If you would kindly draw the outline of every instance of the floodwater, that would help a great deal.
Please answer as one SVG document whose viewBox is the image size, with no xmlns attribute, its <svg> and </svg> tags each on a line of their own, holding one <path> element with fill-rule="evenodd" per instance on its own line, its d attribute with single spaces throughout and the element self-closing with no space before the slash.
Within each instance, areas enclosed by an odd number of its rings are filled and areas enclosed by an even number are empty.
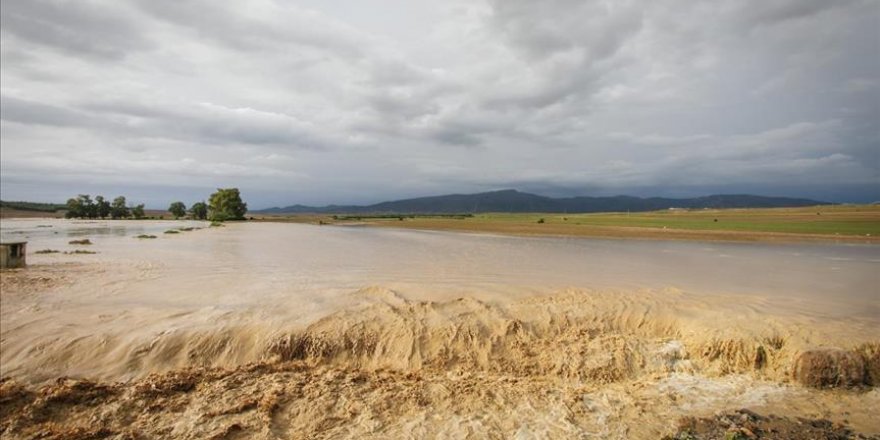
<svg viewBox="0 0 880 440">
<path fill-rule="evenodd" d="M 4 271 L 0 328 L 0 375 L 36 386 L 66 376 L 133 383 L 133 391 L 147 375 L 195 367 L 235 369 L 254 362 L 305 363 L 297 372 L 244 370 L 236 374 L 251 390 L 203 376 L 192 396 L 179 402 L 191 412 L 182 420 L 174 410 L 148 415 L 130 406 L 104 402 L 101 410 L 82 407 L 76 416 L 90 423 L 99 412 L 106 427 L 125 419 L 146 431 L 204 438 L 232 423 L 247 420 L 248 435 L 260 438 L 320 437 L 335 428 L 340 437 L 510 437 L 531 432 L 553 437 L 600 438 L 655 438 L 670 430 L 678 417 L 748 407 L 788 415 L 845 420 L 864 432 L 880 433 L 880 423 L 869 409 L 880 404 L 880 392 L 821 391 L 798 386 L 793 370 L 803 352 L 836 349 L 847 359 L 863 359 L 865 372 L 880 372 L 880 246 L 843 244 L 778 244 L 514 237 L 497 235 L 272 223 L 241 223 L 212 228 L 203 222 L 4 219 L 0 225 L 3 240 L 28 240 L 28 270 Z M 214 409 L 217 398 L 231 405 L 269 388 L 284 402 L 267 416 L 255 411 L 246 416 Z M 44 248 L 65 251 L 87 249 L 97 254 L 35 254 Z M 86 238 L 94 243 L 87 246 L 69 245 L 70 240 Z M 164 234 L 180 227 L 195 227 L 193 231 Z M 140 234 L 157 235 L 156 239 L 137 239 Z M 387 401 L 405 398 L 390 408 Z"/>
<path fill-rule="evenodd" d="M 851 244 L 772 244 L 567 238 L 536 238 L 360 227 L 337 227 L 265 223 L 237 224 L 177 234 L 162 234 L 166 229 L 208 226 L 201 222 L 3 220 L 2 239 L 28 239 L 29 254 L 41 249 L 89 249 L 100 254 L 80 257 L 76 261 L 128 262 L 150 268 L 149 292 L 141 292 L 138 285 L 129 285 L 128 294 L 163 301 L 167 291 L 177 302 L 190 302 L 192 307 L 218 305 L 218 297 L 242 305 L 262 304 L 269 299 L 300 302 L 300 306 L 327 301 L 327 297 L 369 286 L 386 286 L 412 298 L 447 299 L 465 295 L 501 300 L 508 296 L 529 295 L 572 287 L 608 290 L 674 289 L 692 293 L 792 298 L 791 308 L 805 301 L 818 306 L 814 312 L 849 316 L 880 317 L 880 246 Z M 67 246 L 69 239 L 90 238 L 94 245 L 86 247 Z M 52 261 L 58 257 L 30 255 L 30 262 Z M 138 234 L 157 234 L 155 241 L 132 238 Z"/>
</svg>

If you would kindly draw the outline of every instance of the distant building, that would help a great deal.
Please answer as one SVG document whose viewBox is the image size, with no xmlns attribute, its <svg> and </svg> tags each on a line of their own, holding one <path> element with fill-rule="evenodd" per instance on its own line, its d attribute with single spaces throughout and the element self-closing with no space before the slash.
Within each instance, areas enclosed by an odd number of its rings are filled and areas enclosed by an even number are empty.
<svg viewBox="0 0 880 440">
<path fill-rule="evenodd" d="M 22 268 L 26 266 L 26 241 L 11 241 L 0 243 L 0 268 Z"/>
</svg>

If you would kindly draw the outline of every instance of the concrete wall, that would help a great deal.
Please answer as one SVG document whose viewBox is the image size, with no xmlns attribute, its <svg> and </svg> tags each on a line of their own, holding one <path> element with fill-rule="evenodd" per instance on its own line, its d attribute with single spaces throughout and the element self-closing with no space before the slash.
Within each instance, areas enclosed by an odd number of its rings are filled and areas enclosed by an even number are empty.
<svg viewBox="0 0 880 440">
<path fill-rule="evenodd" d="M 17 243 L 13 244 L 0 244 L 0 268 L 20 268 L 26 266 L 26 243 Z"/>
</svg>

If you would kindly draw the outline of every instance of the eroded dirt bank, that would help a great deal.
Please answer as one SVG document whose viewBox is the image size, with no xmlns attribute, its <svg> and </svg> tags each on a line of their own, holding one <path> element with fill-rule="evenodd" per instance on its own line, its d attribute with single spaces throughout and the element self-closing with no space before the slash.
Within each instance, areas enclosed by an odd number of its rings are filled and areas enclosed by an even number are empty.
<svg viewBox="0 0 880 440">
<path fill-rule="evenodd" d="M 430 369 L 407 373 L 383 370 L 369 372 L 327 367 L 314 368 L 297 361 L 240 367 L 234 370 L 188 370 L 153 376 L 125 385 L 63 379 L 36 392 L 7 381 L 0 386 L 3 438 L 331 438 L 653 438 L 678 432 L 702 432 L 703 436 L 679 438 L 715 438 L 706 421 L 692 429 L 686 423 L 688 414 L 705 414 L 706 408 L 696 409 L 687 394 L 696 390 L 715 393 L 707 402 L 730 412 L 728 406 L 747 405 L 760 412 L 783 414 L 797 423 L 798 416 L 840 430 L 849 424 L 866 426 L 865 414 L 848 416 L 851 420 L 840 419 L 841 408 L 876 407 L 880 400 L 876 391 L 842 392 L 836 391 L 790 392 L 775 384 L 736 377 L 714 380 L 694 378 L 623 382 L 602 386 L 560 380 L 551 377 L 494 375 L 480 372 L 451 374 Z M 798 410 L 772 404 L 780 398 Z M 818 421 L 830 411 L 837 411 L 828 422 Z M 777 435 L 764 437 L 790 439 L 807 437 Z M 812 436 L 807 438 L 854 438 L 831 436 Z M 720 427 L 722 434 L 732 425 Z"/>
</svg>

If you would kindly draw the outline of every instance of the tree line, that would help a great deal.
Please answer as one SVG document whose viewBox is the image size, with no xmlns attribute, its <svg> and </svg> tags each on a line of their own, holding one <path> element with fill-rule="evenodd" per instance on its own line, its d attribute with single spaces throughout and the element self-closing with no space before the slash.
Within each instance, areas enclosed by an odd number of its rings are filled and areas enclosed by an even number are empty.
<svg viewBox="0 0 880 440">
<path fill-rule="evenodd" d="M 141 219 L 145 217 L 144 204 L 141 204 L 129 207 L 124 196 L 118 196 L 111 202 L 107 200 L 101 195 L 97 195 L 94 200 L 87 194 L 81 194 L 76 197 L 69 199 L 66 204 L 67 211 L 65 215 L 66 218 L 87 218 L 92 219 L 99 218 L 103 219 L 109 217 L 113 219 L 122 219 L 134 217 L 136 219 Z"/>
<path fill-rule="evenodd" d="M 202 201 L 196 202 L 187 210 L 186 205 L 180 201 L 174 201 L 167 210 L 177 219 L 190 215 L 191 219 L 200 220 L 225 221 L 230 220 L 244 220 L 248 205 L 242 201 L 239 188 L 220 188 L 208 198 L 208 202 Z M 144 204 L 129 207 L 124 196 L 116 197 L 111 203 L 99 194 L 94 200 L 87 194 L 82 194 L 74 198 L 69 199 L 66 204 L 67 208 L 66 218 L 102 218 L 123 219 L 130 218 L 141 219 L 145 217 Z"/>
</svg>

